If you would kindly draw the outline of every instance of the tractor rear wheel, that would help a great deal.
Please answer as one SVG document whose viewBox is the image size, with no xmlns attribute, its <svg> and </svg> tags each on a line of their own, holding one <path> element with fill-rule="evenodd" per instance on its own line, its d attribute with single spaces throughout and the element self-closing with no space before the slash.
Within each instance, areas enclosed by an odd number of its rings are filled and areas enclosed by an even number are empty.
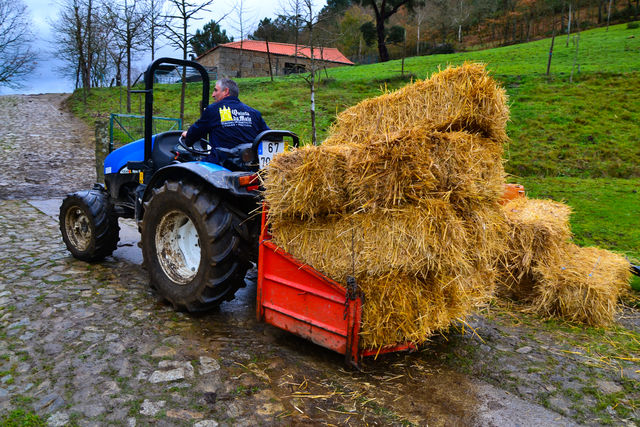
<svg viewBox="0 0 640 427">
<path fill-rule="evenodd" d="M 191 183 L 181 182 L 165 182 L 161 187 L 154 189 L 151 198 L 146 202 L 142 226 L 142 246 L 144 259 L 150 276 L 150 285 L 177 309 L 193 312 L 208 310 L 217 306 L 224 301 L 233 299 L 238 288 L 244 285 L 243 279 L 248 266 L 246 242 L 239 236 L 245 226 L 240 219 L 221 199 L 219 195 Z"/>
<path fill-rule="evenodd" d="M 94 189 L 77 192 L 69 195 L 64 199 L 60 208 L 59 225 L 64 242 L 73 256 L 81 260 L 92 262 L 101 260 L 112 254 L 117 247 L 119 236 L 119 227 L 117 218 L 113 213 L 107 194 L 103 190 Z"/>
</svg>

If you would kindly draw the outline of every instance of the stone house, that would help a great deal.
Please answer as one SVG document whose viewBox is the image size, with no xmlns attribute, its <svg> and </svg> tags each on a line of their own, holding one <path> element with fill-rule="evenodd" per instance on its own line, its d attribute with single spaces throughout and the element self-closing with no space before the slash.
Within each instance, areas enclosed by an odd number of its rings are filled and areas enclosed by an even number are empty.
<svg viewBox="0 0 640 427">
<path fill-rule="evenodd" d="M 310 71 L 311 61 L 310 47 L 298 44 L 297 53 L 295 44 L 278 43 L 252 40 L 244 40 L 218 45 L 195 59 L 198 62 L 219 78 L 269 76 L 269 58 L 271 62 L 271 68 L 274 76 Z M 313 54 L 317 68 L 353 65 L 353 63 L 336 48 L 320 47 L 314 47 Z"/>
</svg>

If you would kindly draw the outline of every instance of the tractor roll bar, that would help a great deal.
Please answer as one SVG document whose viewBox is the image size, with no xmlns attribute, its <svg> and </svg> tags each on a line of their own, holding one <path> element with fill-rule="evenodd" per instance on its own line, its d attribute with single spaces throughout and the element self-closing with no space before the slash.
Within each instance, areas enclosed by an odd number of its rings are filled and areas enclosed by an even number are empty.
<svg viewBox="0 0 640 427">
<path fill-rule="evenodd" d="M 164 57 L 156 60 L 148 67 L 144 74 L 145 86 L 145 104 L 144 145 L 144 162 L 148 167 L 151 160 L 152 146 L 152 130 L 153 108 L 153 95 L 154 73 L 162 64 L 171 64 L 179 66 L 190 67 L 195 68 L 200 74 L 202 78 L 202 98 L 200 106 L 202 112 L 208 106 L 209 100 L 210 81 L 209 76 L 205 68 L 200 64 L 193 61 Z"/>
<path fill-rule="evenodd" d="M 291 137 L 293 141 L 292 145 L 297 148 L 299 145 L 299 137 L 294 133 L 290 131 L 286 130 L 266 130 L 257 135 L 254 140 L 252 144 L 252 148 L 255 153 L 257 153 L 258 147 L 261 141 L 265 140 L 269 140 L 269 138 L 276 138 Z"/>
</svg>

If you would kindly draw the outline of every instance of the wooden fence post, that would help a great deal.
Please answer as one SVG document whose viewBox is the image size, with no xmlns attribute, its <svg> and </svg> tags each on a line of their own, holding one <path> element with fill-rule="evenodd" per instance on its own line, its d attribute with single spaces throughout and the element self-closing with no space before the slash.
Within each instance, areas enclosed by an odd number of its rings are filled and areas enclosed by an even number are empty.
<svg viewBox="0 0 640 427">
<path fill-rule="evenodd" d="M 106 157 L 109 153 L 109 124 L 108 120 L 102 119 L 95 120 L 95 147 L 96 175 L 98 183 L 104 182 L 104 169 L 103 165 Z"/>
</svg>

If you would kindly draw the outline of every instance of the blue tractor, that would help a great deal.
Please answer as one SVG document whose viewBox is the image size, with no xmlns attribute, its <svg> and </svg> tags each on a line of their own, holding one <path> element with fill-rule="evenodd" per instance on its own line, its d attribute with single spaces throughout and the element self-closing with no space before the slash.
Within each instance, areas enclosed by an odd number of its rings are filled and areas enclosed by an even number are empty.
<svg viewBox="0 0 640 427">
<path fill-rule="evenodd" d="M 201 112 L 207 107 L 209 100 L 209 76 L 205 69 L 196 62 L 163 57 L 153 62 L 145 72 L 145 115 L 144 138 L 124 146 L 110 153 L 104 161 L 105 185 L 95 184 L 93 188 L 68 195 L 61 204 L 59 220 L 63 240 L 74 257 L 90 262 L 98 261 L 114 253 L 119 239 L 118 218 L 135 218 L 140 233 L 144 262 L 149 274 L 150 286 L 177 309 L 193 312 L 208 310 L 233 297 L 238 288 L 244 285 L 245 273 L 257 260 L 261 202 L 257 172 L 289 143 L 298 146 L 298 137 L 290 131 L 269 130 L 260 134 L 256 139 L 219 154 L 226 159 L 221 165 L 203 161 L 213 148 L 203 139 L 190 148 L 181 139 L 181 131 L 171 131 L 152 135 L 154 73 L 164 64 L 196 68 L 202 78 Z"/>
</svg>

